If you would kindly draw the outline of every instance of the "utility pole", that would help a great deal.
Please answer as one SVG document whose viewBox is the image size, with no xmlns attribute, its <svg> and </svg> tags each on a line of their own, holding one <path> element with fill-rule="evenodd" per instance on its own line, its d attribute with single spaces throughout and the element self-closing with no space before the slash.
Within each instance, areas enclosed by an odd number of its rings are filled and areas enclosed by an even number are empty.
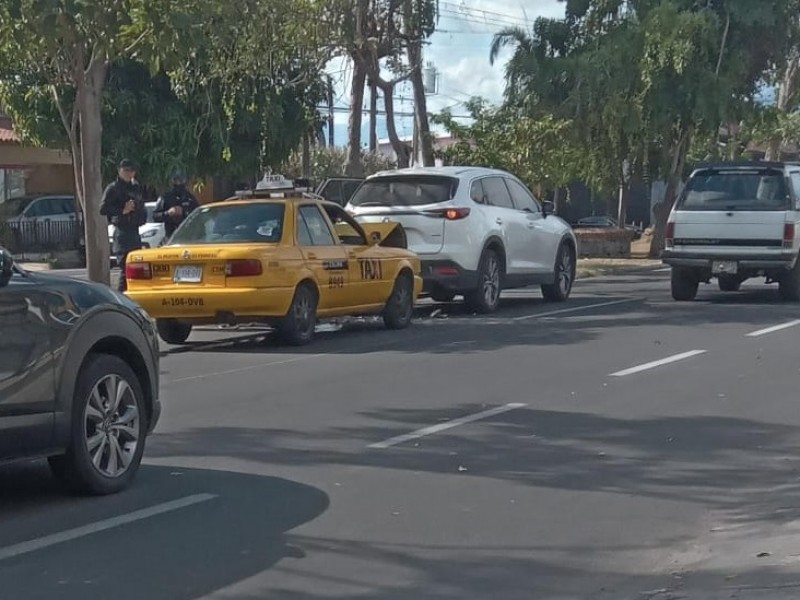
<svg viewBox="0 0 800 600">
<path fill-rule="evenodd" d="M 328 100 L 328 146 L 332 148 L 334 147 L 334 103 L 333 82 L 332 78 L 328 75 L 328 84 L 327 88 Z"/>
</svg>

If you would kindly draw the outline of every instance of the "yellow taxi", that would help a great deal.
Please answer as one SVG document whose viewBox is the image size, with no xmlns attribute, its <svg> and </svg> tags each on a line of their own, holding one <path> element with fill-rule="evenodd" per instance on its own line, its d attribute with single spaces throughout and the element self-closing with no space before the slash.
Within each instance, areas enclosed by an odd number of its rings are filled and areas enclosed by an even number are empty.
<svg viewBox="0 0 800 600">
<path fill-rule="evenodd" d="M 397 223 L 359 224 L 339 206 L 307 194 L 285 193 L 257 193 L 199 207 L 181 224 L 166 246 L 131 252 L 126 265 L 127 295 L 143 307 L 156 321 L 160 337 L 169 344 L 184 344 L 195 325 L 264 322 L 274 326 L 283 341 L 299 346 L 312 341 L 317 319 L 349 315 L 381 314 L 387 328 L 402 329 L 411 323 L 414 305 L 422 289 L 419 258 L 406 248 L 405 232 Z"/>
</svg>

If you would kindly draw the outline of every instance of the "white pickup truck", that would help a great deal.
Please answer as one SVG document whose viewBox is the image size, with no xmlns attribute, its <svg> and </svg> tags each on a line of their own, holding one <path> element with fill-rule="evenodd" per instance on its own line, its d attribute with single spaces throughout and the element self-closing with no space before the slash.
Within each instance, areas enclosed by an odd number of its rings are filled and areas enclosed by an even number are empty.
<svg viewBox="0 0 800 600">
<path fill-rule="evenodd" d="M 700 282 L 708 283 L 715 277 L 721 291 L 737 291 L 744 280 L 764 276 L 766 283 L 778 283 L 781 297 L 789 301 L 800 302 L 800 163 L 747 162 L 743 163 L 722 163 L 698 168 L 691 175 L 668 220 L 662 262 L 672 266 L 671 289 L 675 301 L 694 301 Z"/>
</svg>

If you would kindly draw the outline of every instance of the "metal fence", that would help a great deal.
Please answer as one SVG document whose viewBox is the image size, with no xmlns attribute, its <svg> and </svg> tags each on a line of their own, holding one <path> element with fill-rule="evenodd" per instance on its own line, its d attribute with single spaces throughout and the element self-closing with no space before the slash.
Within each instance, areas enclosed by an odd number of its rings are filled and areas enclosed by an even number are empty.
<svg viewBox="0 0 800 600">
<path fill-rule="evenodd" d="M 39 254 L 75 250 L 80 248 L 83 235 L 83 226 L 78 220 L 65 221 L 8 222 L 0 222 L 0 246 L 4 247 L 14 255 Z"/>
</svg>

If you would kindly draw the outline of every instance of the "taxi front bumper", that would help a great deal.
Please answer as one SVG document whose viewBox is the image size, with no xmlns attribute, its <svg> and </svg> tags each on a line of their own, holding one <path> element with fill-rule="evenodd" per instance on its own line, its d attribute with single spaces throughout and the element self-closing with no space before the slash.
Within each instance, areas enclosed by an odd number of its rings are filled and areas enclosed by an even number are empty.
<svg viewBox="0 0 800 600">
<path fill-rule="evenodd" d="M 152 317 L 158 319 L 168 319 L 203 320 L 224 322 L 237 317 L 254 317 L 269 318 L 286 316 L 294 294 L 294 288 L 218 288 L 188 289 L 174 288 L 152 289 L 129 289 L 125 294 L 136 302 Z"/>
</svg>

